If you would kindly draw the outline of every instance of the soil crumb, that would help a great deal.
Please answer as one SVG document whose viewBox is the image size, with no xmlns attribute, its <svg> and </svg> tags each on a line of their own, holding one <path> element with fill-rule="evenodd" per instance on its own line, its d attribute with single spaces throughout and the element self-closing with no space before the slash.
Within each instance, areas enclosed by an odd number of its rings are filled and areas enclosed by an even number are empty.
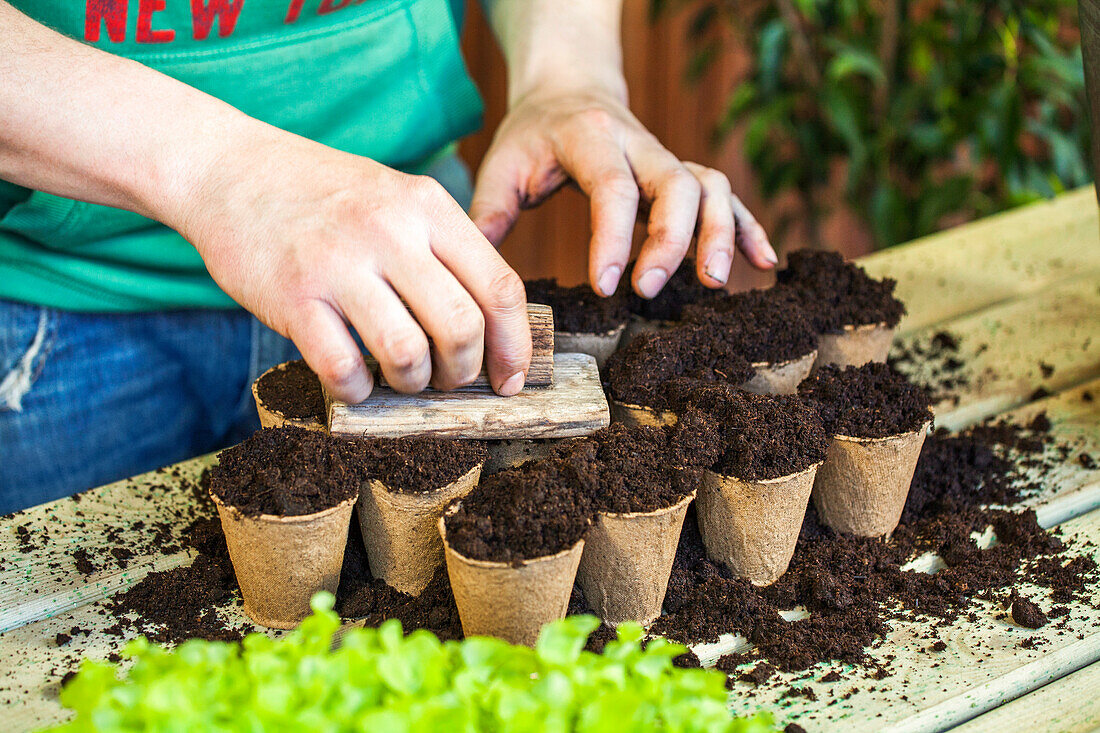
<svg viewBox="0 0 1100 733">
<path fill-rule="evenodd" d="M 888 278 L 877 280 L 870 277 L 862 267 L 844 261 L 840 253 L 803 250 L 789 253 L 787 267 L 777 273 L 777 287 L 790 293 L 803 307 L 815 329 L 821 334 L 841 332 L 845 326 L 884 323 L 892 329 L 906 312 L 904 304 L 893 295 L 897 282 Z"/>
<path fill-rule="evenodd" d="M 267 408 L 288 418 L 325 420 L 325 401 L 320 381 L 314 371 L 302 360 L 287 362 L 285 369 L 271 371 L 262 375 L 257 384 L 257 392 L 261 400 Z"/>
<path fill-rule="evenodd" d="M 599 295 L 587 284 L 568 287 L 559 285 L 554 278 L 525 281 L 528 302 L 548 305 L 553 309 L 555 331 L 568 333 L 603 334 L 624 326 L 630 314 L 621 296 L 616 295 L 606 298 Z"/>
<path fill-rule="evenodd" d="M 842 369 L 832 365 L 823 366 L 799 386 L 799 395 L 818 411 L 827 432 L 832 435 L 844 435 L 862 438 L 880 438 L 913 431 L 932 420 L 930 396 L 925 389 L 913 383 L 889 365 L 872 362 L 859 367 L 848 366 Z"/>
<path fill-rule="evenodd" d="M 1035 629 L 1045 626 L 1049 621 L 1047 615 L 1032 601 L 1020 595 L 1014 589 L 1010 597 L 1011 611 L 1011 617 L 1016 624 L 1026 628 Z"/>
</svg>

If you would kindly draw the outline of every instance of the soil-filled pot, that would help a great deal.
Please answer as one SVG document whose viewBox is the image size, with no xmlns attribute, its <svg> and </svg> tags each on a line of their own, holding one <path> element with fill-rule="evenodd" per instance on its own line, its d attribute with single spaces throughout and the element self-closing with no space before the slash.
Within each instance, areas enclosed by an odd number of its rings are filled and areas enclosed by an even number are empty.
<svg viewBox="0 0 1100 733">
<path fill-rule="evenodd" d="M 723 564 L 735 575 L 759 586 L 771 585 L 786 572 L 794 551 L 820 464 L 815 464 L 797 473 L 772 479 L 749 481 L 706 471 L 696 502 L 696 510 L 701 537 L 711 559 Z"/>
<path fill-rule="evenodd" d="M 261 426 L 265 428 L 293 426 L 311 430 L 326 431 L 327 428 L 320 416 L 298 417 L 291 417 L 286 415 L 275 406 L 268 404 L 262 399 L 260 386 L 262 381 L 287 370 L 295 362 L 286 362 L 275 366 L 263 373 L 252 385 L 252 392 L 255 402 Z"/>
<path fill-rule="evenodd" d="M 448 575 L 465 636 L 493 636 L 515 644 L 534 646 L 543 625 L 565 616 L 585 543 L 582 538 L 571 547 L 553 555 L 527 560 L 514 564 L 470 559 L 452 548 L 446 537 L 445 516 L 438 520 L 438 531 L 443 540 Z M 458 511 L 456 504 L 450 511 Z"/>
<path fill-rule="evenodd" d="M 883 323 L 854 326 L 845 326 L 840 333 L 827 333 L 819 336 L 817 359 L 813 365 L 815 369 L 827 364 L 841 366 L 860 366 L 869 362 L 885 362 L 892 342 L 894 330 Z"/>
<path fill-rule="evenodd" d="M 591 355 L 596 359 L 598 367 L 602 369 L 610 355 L 617 349 L 626 326 L 623 324 L 612 330 L 602 333 L 575 333 L 554 331 L 554 343 L 555 351 L 561 353 L 583 353 Z"/>
<path fill-rule="evenodd" d="M 616 513 L 600 513 L 586 536 L 577 578 L 589 606 L 609 625 L 631 620 L 647 625 L 660 615 L 685 516 L 694 494 L 689 494 L 675 505 L 648 512 Z"/>
<path fill-rule="evenodd" d="M 323 590 L 335 593 L 339 582 L 355 496 L 320 512 L 300 516 L 246 515 L 212 495 L 217 506 L 230 557 L 243 599 L 245 612 L 256 624 L 277 629 L 292 629 L 310 613 L 310 599 L 314 593 Z"/>
<path fill-rule="evenodd" d="M 609 403 L 612 422 L 620 422 L 631 427 L 643 426 L 656 427 L 677 424 L 677 415 L 672 412 L 640 405 L 623 403 L 612 398 Z"/>
<path fill-rule="evenodd" d="M 390 490 L 381 481 L 369 480 L 360 493 L 357 514 L 372 575 L 383 580 L 393 588 L 413 596 L 419 596 L 443 562 L 443 547 L 437 526 L 445 507 L 453 500 L 464 496 L 477 485 L 483 467 L 479 464 L 457 480 L 437 490 L 426 492 L 405 492 Z"/>
<path fill-rule="evenodd" d="M 759 394 L 793 394 L 797 392 L 798 385 L 809 375 L 818 357 L 816 350 L 797 358 L 785 362 L 773 363 L 753 363 L 752 365 L 756 372 L 752 379 L 740 386 L 742 390 Z"/>
<path fill-rule="evenodd" d="M 677 323 L 674 321 L 650 320 L 636 315 L 632 315 L 627 323 L 620 337 L 618 344 L 618 348 L 624 348 L 638 336 L 644 333 L 664 331 L 673 327 Z"/>
<path fill-rule="evenodd" d="M 839 435 L 833 436 L 825 462 L 817 473 L 813 491 L 814 502 L 822 522 L 840 532 L 869 537 L 889 535 L 898 524 L 910 487 L 916 466 L 930 423 L 925 423 L 916 431 L 880 438 L 861 438 Z"/>
</svg>

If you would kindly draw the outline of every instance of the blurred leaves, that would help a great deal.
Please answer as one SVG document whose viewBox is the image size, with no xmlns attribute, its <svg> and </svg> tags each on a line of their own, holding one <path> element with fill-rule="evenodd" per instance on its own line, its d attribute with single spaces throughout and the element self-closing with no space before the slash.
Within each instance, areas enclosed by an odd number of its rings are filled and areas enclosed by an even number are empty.
<svg viewBox="0 0 1100 733">
<path fill-rule="evenodd" d="M 800 197 L 812 234 L 837 197 L 824 195 L 831 186 L 843 186 L 843 201 L 864 218 L 882 247 L 917 237 L 952 223 L 985 215 L 1089 183 L 1088 128 L 1076 7 L 1071 0 L 684 0 L 650 0 L 653 18 L 682 9 L 689 11 L 688 36 L 694 52 L 686 71 L 690 79 L 702 78 L 731 43 L 748 48 L 752 63 L 748 77 L 729 90 L 725 111 L 715 126 L 716 143 L 743 131 L 743 150 L 768 198 L 792 191 Z"/>
</svg>

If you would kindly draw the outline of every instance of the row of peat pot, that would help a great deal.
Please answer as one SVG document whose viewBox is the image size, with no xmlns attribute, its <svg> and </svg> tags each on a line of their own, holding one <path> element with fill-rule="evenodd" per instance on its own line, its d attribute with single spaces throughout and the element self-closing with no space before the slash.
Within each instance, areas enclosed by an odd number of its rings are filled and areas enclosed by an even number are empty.
<svg viewBox="0 0 1100 733">
<path fill-rule="evenodd" d="M 697 494 L 687 495 L 675 505 L 645 513 L 599 514 L 583 539 L 562 552 L 513 564 L 467 558 L 446 542 L 445 510 L 457 511 L 458 501 L 479 483 L 481 465 L 439 490 L 420 494 L 391 491 L 377 481 L 367 482 L 357 497 L 323 511 L 303 516 L 246 515 L 215 498 L 247 616 L 260 625 L 281 629 L 292 628 L 309 613 L 309 598 L 318 590 L 336 591 L 354 508 L 357 514 L 372 574 L 402 592 L 418 596 L 445 562 L 465 635 L 493 635 L 515 643 L 533 644 L 542 625 L 565 615 L 575 581 L 581 586 L 589 606 L 610 625 L 631 619 L 646 624 L 659 617 L 688 505 L 694 500 L 702 539 L 711 558 L 757 586 L 772 584 L 787 570 L 811 496 L 822 521 L 840 532 L 870 537 L 887 536 L 898 524 L 928 425 L 912 433 L 873 439 L 834 436 L 824 462 L 789 476 L 752 482 L 707 471 Z"/>
</svg>

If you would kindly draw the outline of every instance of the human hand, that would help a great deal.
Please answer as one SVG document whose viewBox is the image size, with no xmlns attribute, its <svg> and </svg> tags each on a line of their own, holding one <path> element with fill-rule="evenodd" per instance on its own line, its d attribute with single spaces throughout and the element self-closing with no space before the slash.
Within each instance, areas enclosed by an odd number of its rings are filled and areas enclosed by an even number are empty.
<svg viewBox="0 0 1100 733">
<path fill-rule="evenodd" d="M 676 158 L 631 114 L 620 95 L 595 83 L 568 88 L 538 88 L 518 99 L 503 120 L 479 170 L 470 216 L 489 240 L 498 245 L 516 221 L 521 209 L 536 206 L 570 178 L 591 198 L 592 235 L 588 275 L 593 288 L 605 296 L 613 294 L 629 258 L 634 225 L 641 206 L 648 209 L 647 235 L 634 269 L 633 286 L 638 294 L 649 299 L 657 294 L 681 262 L 694 235 L 698 237 L 697 265 L 700 282 L 712 288 L 722 287 L 728 280 L 736 244 L 757 269 L 770 269 L 778 261 L 762 227 L 732 191 L 724 173 Z"/>
<path fill-rule="evenodd" d="M 161 216 L 197 247 L 214 279 L 227 293 L 274 330 L 292 339 L 326 387 L 337 397 L 352 404 L 367 399 L 374 385 L 349 328 L 354 329 L 379 363 L 388 385 L 401 392 L 418 392 L 428 385 L 449 390 L 470 382 L 479 374 L 484 354 L 490 383 L 500 395 L 513 395 L 522 388 L 532 353 L 523 283 L 447 192 L 431 178 L 407 175 L 379 164 L 248 120 L 235 145 L 226 147 L 179 205 Z"/>
</svg>

